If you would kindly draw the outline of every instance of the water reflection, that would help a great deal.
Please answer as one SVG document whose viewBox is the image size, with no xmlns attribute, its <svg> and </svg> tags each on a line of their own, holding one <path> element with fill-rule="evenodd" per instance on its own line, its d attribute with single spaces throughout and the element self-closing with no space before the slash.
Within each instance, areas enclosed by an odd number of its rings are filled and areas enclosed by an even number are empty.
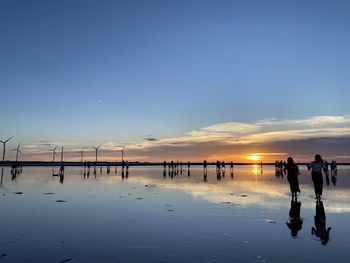
<svg viewBox="0 0 350 263">
<path fill-rule="evenodd" d="M 291 236 L 295 238 L 297 237 L 299 231 L 302 229 L 303 220 L 300 216 L 301 204 L 300 200 L 299 202 L 296 197 L 292 197 L 291 201 L 291 205 L 289 213 L 289 222 L 286 223 L 286 224 L 291 231 Z"/>
<path fill-rule="evenodd" d="M 287 178 L 276 178 L 274 167 L 264 167 L 264 175 L 255 176 L 251 166 L 235 168 L 235 174 L 227 167 L 227 176 L 213 167 L 207 171 L 200 167 L 191 166 L 190 177 L 185 172 L 177 174 L 177 169 L 161 169 L 131 167 L 130 172 L 125 168 L 119 170 L 117 176 L 108 173 L 98 174 L 99 180 L 88 180 L 90 169 L 86 167 L 82 170 L 70 167 L 65 170 L 64 185 L 59 185 L 58 180 L 51 180 L 51 168 L 25 168 L 24 175 L 17 178 L 17 184 L 11 181 L 10 169 L 1 169 L 1 183 L 6 185 L 0 197 L 4 225 L 26 218 L 32 221 L 19 222 L 20 230 L 5 230 L 4 239 L 10 240 L 25 233 L 28 240 L 43 240 L 45 233 L 51 233 L 50 240 L 60 240 L 65 235 L 70 242 L 91 240 L 92 247 L 97 244 L 99 253 L 112 244 L 125 244 L 130 247 L 160 247 L 159 252 L 174 247 L 167 244 L 178 244 L 186 240 L 189 252 L 199 248 L 203 239 L 222 255 L 228 255 L 233 243 L 241 251 L 246 251 L 249 258 L 251 251 L 271 251 L 271 247 L 283 254 L 293 238 L 299 237 L 296 242 L 307 251 L 308 246 L 330 243 L 330 227 L 326 227 L 326 216 L 322 202 L 316 202 L 316 214 L 312 180 L 303 169 L 299 178 L 301 193 L 299 197 L 290 199 L 290 190 Z M 340 171 L 337 187 L 327 187 L 324 192 L 328 207 L 327 212 L 331 214 L 332 227 L 340 231 L 335 235 L 337 239 L 349 243 L 349 233 L 344 222 L 350 220 L 349 189 L 349 177 Z M 41 233 L 29 232 L 28 227 L 33 229 L 43 212 L 47 218 L 46 225 L 40 226 L 45 230 Z M 62 227 L 62 236 L 52 231 L 59 220 Z M 277 224 L 265 224 L 267 218 L 272 218 Z M 156 243 L 152 235 L 156 231 L 160 233 Z M 228 257 L 222 258 L 221 262 L 230 262 L 229 256 L 236 252 L 232 252 Z M 38 241 L 32 241 L 36 246 L 33 252 L 38 252 Z M 210 262 L 210 255 L 200 262 Z M 10 212 L 16 204 L 16 215 Z M 332 242 L 331 247 L 341 246 L 336 242 Z M 28 215 L 28 207 L 36 210 Z M 111 241 L 98 243 L 96 239 Z M 23 195 L 12 194 L 23 190 Z M 80 224 L 82 216 L 84 214 L 84 224 Z M 182 247 L 176 255 L 187 249 Z M 120 248 L 112 247 L 113 253 Z M 270 260 L 278 263 L 280 258 Z M 57 204 L 56 200 L 67 200 Z M 8 244 L 6 253 L 12 248 Z M 204 249 L 201 253 L 206 253 L 209 249 Z M 43 195 L 43 193 L 52 193 L 52 195 Z M 12 246 L 21 246 L 20 242 Z M 333 220 L 339 214 L 338 220 Z M 169 228 L 169 221 L 173 227 Z"/>
<path fill-rule="evenodd" d="M 4 172 L 4 168 L 2 166 L 1 171 L 1 176 L 0 185 L 4 184 L 3 183 Z"/>
<path fill-rule="evenodd" d="M 328 243 L 331 227 L 326 228 L 326 216 L 324 206 L 322 201 L 317 199 L 316 204 L 316 210 L 315 214 L 314 221 L 315 226 L 311 228 L 311 233 L 317 237 L 318 237 L 321 242 L 322 245 L 326 245 Z"/>
</svg>

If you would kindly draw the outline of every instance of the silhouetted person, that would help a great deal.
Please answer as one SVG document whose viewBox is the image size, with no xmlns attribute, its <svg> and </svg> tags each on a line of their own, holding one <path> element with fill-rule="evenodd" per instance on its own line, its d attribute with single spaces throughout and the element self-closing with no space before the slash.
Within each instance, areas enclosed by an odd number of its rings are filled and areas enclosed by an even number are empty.
<svg viewBox="0 0 350 263">
<path fill-rule="evenodd" d="M 204 160 L 203 163 L 203 172 L 206 173 L 207 173 L 207 160 Z"/>
<path fill-rule="evenodd" d="M 322 195 L 323 187 L 323 181 L 322 170 L 326 173 L 325 165 L 324 164 L 322 158 L 319 154 L 316 154 L 315 157 L 315 161 L 311 162 L 308 166 L 308 169 L 311 170 L 312 180 L 313 181 L 315 194 L 317 199 L 320 199 Z"/>
<path fill-rule="evenodd" d="M 293 159 L 292 157 L 288 157 L 287 162 L 284 168 L 287 172 L 287 179 L 289 183 L 290 187 L 290 190 L 292 194 L 292 196 L 297 196 L 298 191 L 300 194 L 300 191 L 298 179 L 298 175 L 300 174 L 299 170 L 298 165 L 295 164 Z"/>
<path fill-rule="evenodd" d="M 122 164 L 122 172 L 124 172 L 125 168 L 125 161 L 123 159 Z M 123 178 L 124 178 L 124 177 L 123 176 Z"/>
<path fill-rule="evenodd" d="M 333 176 L 337 176 L 337 166 L 336 161 L 332 160 L 331 165 L 331 175 Z"/>
<path fill-rule="evenodd" d="M 336 161 L 332 160 L 331 165 L 331 180 L 334 186 L 336 185 L 337 179 L 337 166 Z"/>
<path fill-rule="evenodd" d="M 61 163 L 59 171 L 59 175 L 61 176 L 65 174 L 64 173 L 65 168 L 63 163 Z"/>
<path fill-rule="evenodd" d="M 219 170 L 216 171 L 217 179 L 219 182 L 221 179 L 221 171 Z"/>
<path fill-rule="evenodd" d="M 234 166 L 232 160 L 230 163 L 230 172 L 233 173 L 233 170 Z"/>
<path fill-rule="evenodd" d="M 289 222 L 286 223 L 286 224 L 291 231 L 291 233 L 292 237 L 296 238 L 298 233 L 301 229 L 302 227 L 303 221 L 300 216 L 301 204 L 301 202 L 298 202 L 296 198 L 292 197 L 291 203 L 291 207 L 289 213 Z"/>
<path fill-rule="evenodd" d="M 326 217 L 323 202 L 317 199 L 316 204 L 316 213 L 314 219 L 314 221 L 315 227 L 312 227 L 311 234 L 314 235 L 320 239 L 322 245 L 326 245 L 328 242 L 331 228 L 326 229 Z"/>
<path fill-rule="evenodd" d="M 220 163 L 217 159 L 216 166 L 216 170 L 217 172 L 220 171 L 221 168 Z"/>
<path fill-rule="evenodd" d="M 166 170 L 166 168 L 167 164 L 165 160 L 164 159 L 163 165 L 163 169 Z"/>
</svg>

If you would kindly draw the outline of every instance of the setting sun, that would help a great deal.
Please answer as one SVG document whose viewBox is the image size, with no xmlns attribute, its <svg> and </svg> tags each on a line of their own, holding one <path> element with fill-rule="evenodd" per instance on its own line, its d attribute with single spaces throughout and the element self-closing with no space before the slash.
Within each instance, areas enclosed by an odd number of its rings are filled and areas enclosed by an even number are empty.
<svg viewBox="0 0 350 263">
<path fill-rule="evenodd" d="M 250 154 L 252 155 L 247 155 L 246 158 L 247 160 L 258 161 L 262 159 L 262 157 L 257 154 Z"/>
</svg>

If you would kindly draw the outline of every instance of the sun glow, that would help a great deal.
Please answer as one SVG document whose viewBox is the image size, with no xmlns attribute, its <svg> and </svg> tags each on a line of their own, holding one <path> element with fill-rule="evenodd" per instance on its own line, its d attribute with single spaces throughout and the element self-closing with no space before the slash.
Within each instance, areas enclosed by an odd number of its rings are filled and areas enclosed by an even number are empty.
<svg viewBox="0 0 350 263">
<path fill-rule="evenodd" d="M 249 155 L 248 155 L 245 157 L 247 160 L 258 161 L 262 159 L 262 157 L 260 155 L 256 154 L 251 154 Z"/>
</svg>

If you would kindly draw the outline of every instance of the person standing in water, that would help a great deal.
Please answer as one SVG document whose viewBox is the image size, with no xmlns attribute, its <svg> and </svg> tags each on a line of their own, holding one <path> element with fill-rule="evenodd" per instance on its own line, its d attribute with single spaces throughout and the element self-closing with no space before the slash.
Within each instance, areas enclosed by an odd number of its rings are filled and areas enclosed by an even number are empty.
<svg viewBox="0 0 350 263">
<path fill-rule="evenodd" d="M 284 167 L 284 171 L 287 171 L 287 179 L 289 183 L 291 192 L 292 193 L 292 197 L 297 197 L 297 193 L 299 192 L 300 194 L 300 191 L 298 179 L 298 175 L 300 174 L 298 165 L 295 164 L 293 159 L 292 157 L 288 157 L 286 165 Z"/>
<path fill-rule="evenodd" d="M 308 170 L 311 170 L 312 180 L 314 185 L 314 189 L 316 197 L 316 199 L 320 200 L 323 190 L 323 180 L 322 169 L 326 175 L 327 176 L 328 176 L 327 171 L 321 156 L 318 154 L 316 154 L 315 157 L 315 161 L 311 162 L 308 166 Z"/>
</svg>

